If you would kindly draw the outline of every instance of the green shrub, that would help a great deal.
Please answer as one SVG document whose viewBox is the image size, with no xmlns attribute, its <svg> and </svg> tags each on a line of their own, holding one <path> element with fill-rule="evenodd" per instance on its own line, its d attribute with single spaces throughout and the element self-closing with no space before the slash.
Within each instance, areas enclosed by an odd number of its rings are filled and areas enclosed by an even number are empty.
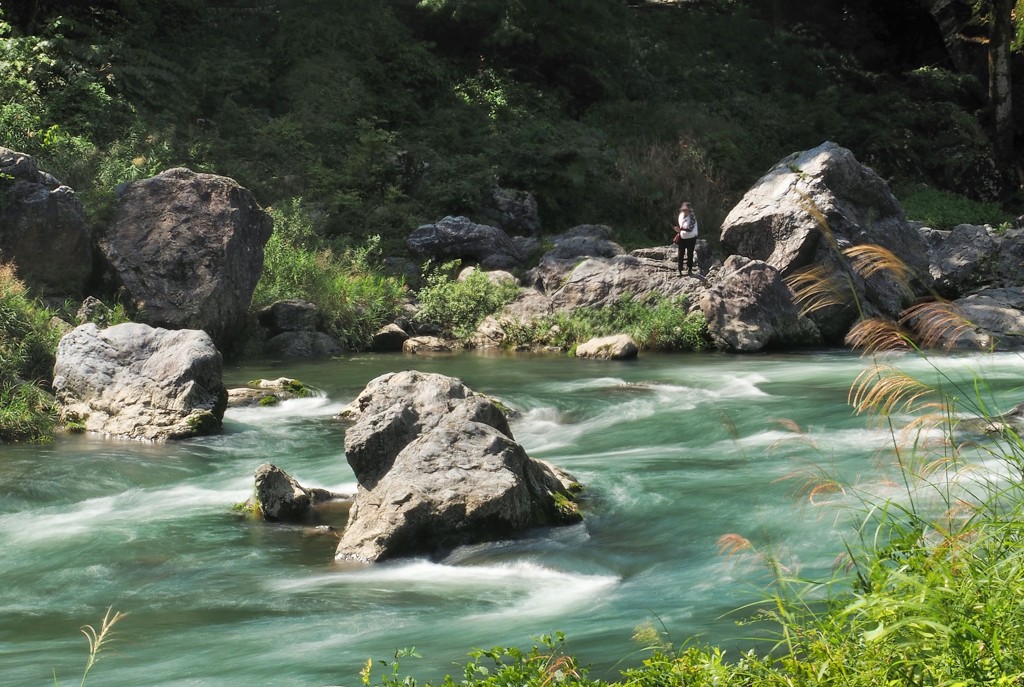
<svg viewBox="0 0 1024 687">
<path fill-rule="evenodd" d="M 343 249 L 339 254 L 319 239 L 308 214 L 298 199 L 269 210 L 275 220 L 275 230 L 265 247 L 263 273 L 252 298 L 253 307 L 261 307 L 283 299 L 302 299 L 316 305 L 329 331 L 348 348 L 362 349 L 367 347 L 374 333 L 394 316 L 402 299 L 404 287 L 400 280 L 380 274 L 370 261 L 379 244 L 379 238 L 373 236 L 362 246 Z"/>
<path fill-rule="evenodd" d="M 420 307 L 416 315 L 416 321 L 439 327 L 444 334 L 464 342 L 472 336 L 483 319 L 514 299 L 519 291 L 519 286 L 512 282 L 493 283 L 484 271 L 474 270 L 460 281 L 453 278 L 452 274 L 460 263 L 455 261 L 427 270 L 426 283 L 417 294 Z"/>
<path fill-rule="evenodd" d="M 988 224 L 998 226 L 1013 219 L 998 203 L 974 201 L 963 196 L 924 185 L 912 185 L 897 193 L 909 219 L 923 222 L 931 228 L 949 230 L 960 224 Z"/>
</svg>

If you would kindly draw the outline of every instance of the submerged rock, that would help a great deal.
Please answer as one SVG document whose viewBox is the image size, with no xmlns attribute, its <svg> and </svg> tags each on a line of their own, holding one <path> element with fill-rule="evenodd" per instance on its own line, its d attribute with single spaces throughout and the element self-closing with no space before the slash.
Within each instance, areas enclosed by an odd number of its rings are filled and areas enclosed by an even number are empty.
<svg viewBox="0 0 1024 687">
<path fill-rule="evenodd" d="M 502 410 L 493 401 L 467 388 L 459 380 L 441 375 L 409 371 L 387 374 L 371 381 L 342 415 L 356 422 L 345 435 L 345 454 L 359 485 L 348 523 L 335 554 L 338 559 L 372 562 L 403 555 L 432 554 L 463 544 L 511 537 L 527 528 L 576 522 L 580 519 L 573 494 L 580 489 L 574 478 L 548 463 L 530 458 L 513 438 Z"/>
</svg>

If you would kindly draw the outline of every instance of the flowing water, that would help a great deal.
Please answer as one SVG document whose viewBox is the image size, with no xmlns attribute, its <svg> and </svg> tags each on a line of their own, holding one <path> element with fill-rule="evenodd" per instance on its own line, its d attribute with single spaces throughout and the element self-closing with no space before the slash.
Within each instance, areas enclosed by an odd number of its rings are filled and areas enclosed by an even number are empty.
<svg viewBox="0 0 1024 687">
<path fill-rule="evenodd" d="M 370 354 L 327 362 L 280 365 L 247 363 L 224 371 L 229 386 L 259 377 L 293 376 L 319 388 L 323 396 L 285 402 L 276 407 L 228 410 L 222 435 L 160 446 L 67 435 L 48 445 L 0 447 L 0 686 L 78 684 L 88 649 L 79 627 L 100 622 L 107 607 L 129 613 L 88 681 L 110 687 L 149 686 L 355 685 L 366 659 L 391 659 L 396 649 L 415 646 L 422 659 L 403 659 L 402 670 L 431 679 L 459 671 L 469 649 L 505 645 L 528 648 L 541 633 L 565 632 L 568 649 L 603 678 L 639 661 L 630 638 L 637 626 L 651 622 L 678 643 L 696 637 L 734 651 L 749 645 L 753 628 L 736 624 L 749 614 L 734 609 L 763 597 L 768 572 L 751 557 L 719 555 L 717 540 L 722 534 L 741 533 L 803 576 L 826 578 L 851 526 L 843 511 L 810 506 L 801 474 L 811 469 L 879 493 L 900 493 L 885 452 L 890 432 L 847 406 L 847 390 L 867 363 L 846 352 L 777 355 L 646 355 L 634 362 L 608 363 L 553 357 L 468 354 L 431 358 Z M 254 468 L 271 461 L 307 485 L 348 492 L 356 486 L 343 454 L 344 426 L 332 418 L 372 377 L 410 367 L 454 376 L 519 411 L 511 429 L 530 454 L 564 467 L 588 487 L 582 525 L 534 531 L 518 540 L 460 548 L 442 560 L 410 559 L 368 567 L 334 563 L 335 538 L 306 527 L 276 525 L 245 519 L 231 509 L 251 494 Z M 913 357 L 899 360 L 901 367 L 927 380 L 984 378 L 998 411 L 1024 401 L 1024 359 L 1015 354 L 942 358 L 939 371 Z"/>
</svg>

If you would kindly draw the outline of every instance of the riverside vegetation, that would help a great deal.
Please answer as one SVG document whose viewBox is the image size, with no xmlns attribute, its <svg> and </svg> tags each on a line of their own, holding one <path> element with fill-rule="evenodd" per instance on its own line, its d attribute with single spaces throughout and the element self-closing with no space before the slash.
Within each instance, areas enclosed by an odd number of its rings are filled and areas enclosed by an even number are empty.
<svg viewBox="0 0 1024 687">
<path fill-rule="evenodd" d="M 1024 683 L 1024 610 L 1019 603 L 1024 587 L 1024 443 L 1016 426 L 993 416 L 994 400 L 986 396 L 983 378 L 967 386 L 943 376 L 936 366 L 937 383 L 928 383 L 902 372 L 892 354 L 899 351 L 931 359 L 926 346 L 940 339 L 939 334 L 965 330 L 967 325 L 939 301 L 911 308 L 897 321 L 863 317 L 849 334 L 848 344 L 864 352 L 869 365 L 851 387 L 848 400 L 856 413 L 875 416 L 888 427 L 892 442 L 883 460 L 891 462 L 901 483 L 893 485 L 897 494 L 883 497 L 855 484 L 840 484 L 826 470 L 794 473 L 799 495 L 817 510 L 835 507 L 834 495 L 853 496 L 861 506 L 840 512 L 851 520 L 850 533 L 830 579 L 801 579 L 767 541 L 759 544 L 738 532 L 719 537 L 721 555 L 748 558 L 761 562 L 771 577 L 764 600 L 744 610 L 750 621 L 773 628 L 771 648 L 727 657 L 720 649 L 688 641 L 679 646 L 670 641 L 669 629 L 649 622 L 634 634 L 646 656 L 639 667 L 626 668 L 616 682 L 588 678 L 587 670 L 563 650 L 563 635 L 543 635 L 528 652 L 510 646 L 474 650 L 461 678 L 445 677 L 438 686 L 561 685 L 632 687 L 739 685 L 759 686 L 1012 685 Z M 831 242 L 848 274 L 887 270 L 907 281 L 911 276 L 896 256 L 877 246 L 840 247 Z M 802 295 L 804 312 L 835 305 L 835 279 L 845 275 L 816 273 L 792 276 L 790 285 Z M 368 662 L 361 676 L 364 685 L 415 687 L 417 679 L 401 675 L 400 663 L 416 652 L 400 649 L 392 661 Z M 830 239 L 830 229 L 822 221 L 821 230 Z"/>
<path fill-rule="evenodd" d="M 863 317 L 848 337 L 850 345 L 863 351 L 868 365 L 849 390 L 849 401 L 855 413 L 875 416 L 888 428 L 892 444 L 879 459 L 891 463 L 899 479 L 881 495 L 862 485 L 839 483 L 826 469 L 790 474 L 807 506 L 850 518 L 851 528 L 831 578 L 806 579 L 793 572 L 771 544 L 735 532 L 719 538 L 721 555 L 762 563 L 770 581 L 764 599 L 736 613 L 757 627 L 758 647 L 734 656 L 695 641 L 673 642 L 668 628 L 650 623 L 637 628 L 634 639 L 641 644 L 639 664 L 622 669 L 619 680 L 593 679 L 565 647 L 564 635 L 541 635 L 533 648 L 495 647 L 472 650 L 461 674 L 426 683 L 402 672 L 418 654 L 414 648 L 396 650 L 393 660 L 368 660 L 359 677 L 363 685 L 380 687 L 574 685 L 582 687 L 741 685 L 757 686 L 826 685 L 1015 685 L 1024 680 L 1024 620 L 1018 598 L 1024 593 L 1024 551 L 1020 534 L 1024 519 L 1024 444 L 1015 426 L 994 416 L 995 400 L 987 397 L 983 378 L 966 385 L 944 377 L 936 366 L 936 384 L 914 378 L 898 369 L 899 355 L 936 356 L 925 347 L 936 338 L 939 329 L 956 330 L 964 327 L 940 301 L 925 307 L 916 306 L 897 322 Z M 874 245 L 839 249 L 845 270 L 860 274 L 885 269 L 909 279 L 906 268 L 890 253 Z M 835 305 L 835 275 L 794 276 L 806 311 Z M 800 427 L 790 424 L 789 430 L 799 439 Z"/>
</svg>

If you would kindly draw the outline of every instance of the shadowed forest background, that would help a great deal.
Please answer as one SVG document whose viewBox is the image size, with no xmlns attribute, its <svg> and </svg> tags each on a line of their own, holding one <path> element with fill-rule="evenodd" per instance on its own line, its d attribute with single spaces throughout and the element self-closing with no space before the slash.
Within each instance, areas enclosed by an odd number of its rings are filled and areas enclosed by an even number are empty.
<svg viewBox="0 0 1024 687">
<path fill-rule="evenodd" d="M 833 139 L 889 180 L 911 216 L 940 227 L 961 221 L 1000 224 L 1022 212 L 1020 159 L 996 124 L 988 80 L 995 13 L 1003 13 L 1019 50 L 1022 23 L 1007 0 L 980 3 L 705 0 L 673 3 L 606 0 L 303 0 L 202 0 L 61 2 L 54 0 L 4 0 L 0 28 L 0 144 L 36 156 L 43 167 L 79 192 L 99 231 L 118 185 L 177 165 L 234 177 L 268 207 L 301 199 L 321 241 L 346 244 L 380 234 L 384 251 L 399 252 L 410 229 L 448 214 L 476 215 L 489 189 L 497 185 L 535 193 L 545 233 L 584 223 L 608 223 L 627 246 L 664 241 L 671 214 L 683 198 L 696 203 L 706 227 L 716 226 L 741 195 L 772 163 L 792 152 Z M 1021 54 L 1015 52 L 1013 133 L 1020 141 Z"/>
</svg>

